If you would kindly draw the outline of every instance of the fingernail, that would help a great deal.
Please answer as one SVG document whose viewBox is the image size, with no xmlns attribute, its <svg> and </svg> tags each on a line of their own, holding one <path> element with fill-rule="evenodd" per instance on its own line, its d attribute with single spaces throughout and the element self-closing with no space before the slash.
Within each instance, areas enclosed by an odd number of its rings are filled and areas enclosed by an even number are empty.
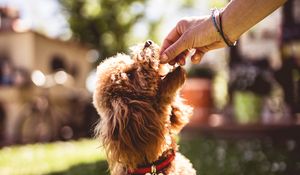
<svg viewBox="0 0 300 175">
<path fill-rule="evenodd" d="M 160 60 L 163 62 L 167 61 L 168 59 L 167 55 L 165 53 L 161 55 Z"/>
<path fill-rule="evenodd" d="M 180 66 L 184 66 L 185 64 L 185 58 L 183 58 L 179 59 L 179 62 L 178 62 Z"/>
<path fill-rule="evenodd" d="M 192 63 L 196 64 L 197 63 L 198 63 L 200 59 L 201 58 L 196 56 L 191 58 Z"/>
</svg>

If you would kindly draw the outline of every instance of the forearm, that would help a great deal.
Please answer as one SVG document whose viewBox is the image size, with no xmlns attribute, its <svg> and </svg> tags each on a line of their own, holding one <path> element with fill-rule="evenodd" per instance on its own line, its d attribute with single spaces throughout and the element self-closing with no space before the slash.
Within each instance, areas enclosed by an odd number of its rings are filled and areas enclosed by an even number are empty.
<svg viewBox="0 0 300 175">
<path fill-rule="evenodd" d="M 245 32 L 260 21 L 286 2 L 286 0 L 232 0 L 225 8 L 222 15 L 222 24 L 224 33 L 226 34 L 231 41 L 235 41 L 236 40 Z"/>
</svg>

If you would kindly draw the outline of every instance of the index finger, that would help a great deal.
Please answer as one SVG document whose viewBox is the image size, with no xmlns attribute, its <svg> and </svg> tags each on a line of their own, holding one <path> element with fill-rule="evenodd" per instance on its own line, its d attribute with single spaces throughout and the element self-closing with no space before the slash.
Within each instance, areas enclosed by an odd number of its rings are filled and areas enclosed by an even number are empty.
<svg viewBox="0 0 300 175">
<path fill-rule="evenodd" d="M 174 43 L 180 38 L 181 34 L 178 32 L 177 27 L 178 26 L 174 27 L 164 40 L 162 45 L 161 47 L 160 54 L 164 52 L 168 47 Z"/>
</svg>

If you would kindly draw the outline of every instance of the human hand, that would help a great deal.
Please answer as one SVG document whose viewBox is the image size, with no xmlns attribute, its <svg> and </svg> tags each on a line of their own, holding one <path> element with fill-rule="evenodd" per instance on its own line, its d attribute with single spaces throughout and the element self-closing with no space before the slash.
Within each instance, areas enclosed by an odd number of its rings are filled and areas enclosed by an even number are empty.
<svg viewBox="0 0 300 175">
<path fill-rule="evenodd" d="M 161 57 L 160 59 L 161 63 L 168 63 L 174 65 L 177 61 L 180 65 L 184 65 L 186 61 L 186 57 L 191 53 L 192 49 L 195 49 L 195 51 L 191 58 L 193 64 L 199 63 L 204 54 L 208 51 L 211 50 L 224 47 L 226 45 L 217 31 L 214 26 L 212 20 L 210 16 L 204 16 L 202 17 L 194 17 L 184 18 L 180 20 L 177 24 L 171 31 L 164 40 L 161 49 L 160 53 Z"/>
</svg>

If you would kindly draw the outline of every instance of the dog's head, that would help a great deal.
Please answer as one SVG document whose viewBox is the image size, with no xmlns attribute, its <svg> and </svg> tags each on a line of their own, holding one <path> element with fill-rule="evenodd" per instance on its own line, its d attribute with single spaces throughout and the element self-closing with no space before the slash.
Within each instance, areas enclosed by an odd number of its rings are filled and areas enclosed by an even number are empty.
<svg viewBox="0 0 300 175">
<path fill-rule="evenodd" d="M 145 45 L 138 45 L 132 48 L 131 55 L 119 54 L 113 57 L 107 59 L 97 67 L 97 75 L 98 79 L 97 84 L 97 92 L 95 93 L 95 97 L 98 96 L 102 98 L 101 101 L 94 101 L 97 108 L 100 104 L 100 108 L 104 109 L 108 109 L 110 107 L 112 99 L 116 100 L 121 98 L 124 100 L 127 98 L 131 100 L 134 98 L 137 100 L 140 98 L 151 98 L 155 97 L 159 83 L 160 77 L 158 73 L 159 65 L 159 47 L 155 44 L 148 40 Z"/>
<path fill-rule="evenodd" d="M 151 162 L 157 159 L 165 149 L 166 141 L 166 136 L 169 131 L 170 117 L 169 119 L 172 98 L 175 96 L 175 92 L 184 82 L 185 75 L 182 69 L 177 69 L 169 74 L 163 79 L 159 73 L 159 46 L 149 41 L 144 44 L 138 45 L 134 47 L 131 55 L 119 54 L 106 60 L 97 67 L 97 79 L 96 88 L 93 98 L 93 103 L 101 117 L 101 120 L 96 128 L 97 134 L 100 138 L 107 153 L 109 163 L 111 167 L 119 163 L 125 164 L 129 168 L 134 168 L 139 163 Z"/>
</svg>

